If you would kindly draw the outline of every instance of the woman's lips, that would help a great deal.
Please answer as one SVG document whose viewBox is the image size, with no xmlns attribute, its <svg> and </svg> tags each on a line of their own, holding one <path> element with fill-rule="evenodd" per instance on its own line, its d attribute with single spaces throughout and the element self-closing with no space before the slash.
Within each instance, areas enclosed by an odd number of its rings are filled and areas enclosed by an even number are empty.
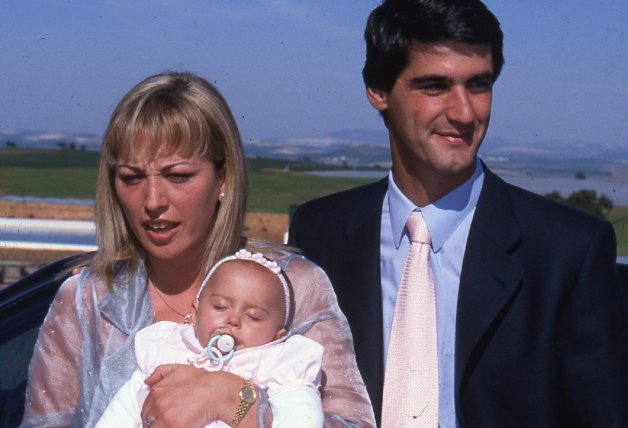
<svg viewBox="0 0 628 428">
<path fill-rule="evenodd" d="M 176 233 L 176 230 L 180 223 L 175 222 L 165 221 L 144 221 L 142 225 L 147 236 L 153 243 L 158 244 L 164 244 L 168 242 L 173 238 Z"/>
</svg>

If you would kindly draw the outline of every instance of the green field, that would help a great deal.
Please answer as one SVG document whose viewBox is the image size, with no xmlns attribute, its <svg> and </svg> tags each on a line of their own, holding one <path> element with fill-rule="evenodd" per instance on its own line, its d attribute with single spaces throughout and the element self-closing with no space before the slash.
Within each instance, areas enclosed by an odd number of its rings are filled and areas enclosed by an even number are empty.
<svg viewBox="0 0 628 428">
<path fill-rule="evenodd" d="M 617 238 L 617 250 L 619 255 L 628 256 L 628 207 L 616 207 L 609 213 L 609 220 L 613 225 Z"/>
<path fill-rule="evenodd" d="M 319 164 L 271 159 L 259 159 L 253 158 L 248 160 L 250 185 L 249 198 L 249 212 L 289 213 L 291 206 L 300 204 L 311 199 L 371 182 L 374 179 L 360 179 L 348 178 L 320 177 L 302 174 L 298 171 L 321 169 Z M 287 166 L 292 173 L 282 172 Z"/>
<path fill-rule="evenodd" d="M 98 153 L 67 150 L 52 150 L 8 149 L 2 148 L 0 152 L 0 194 L 23 196 L 93 199 Z M 296 174 L 287 174 L 280 171 L 287 165 L 292 171 L 308 167 L 302 163 L 262 159 L 249 159 L 250 183 L 249 212 L 289 213 L 290 205 L 298 204 L 313 198 L 366 183 L 373 180 L 318 177 Z M 268 169 L 275 172 L 263 172 Z"/>
<path fill-rule="evenodd" d="M 0 194 L 26 196 L 93 199 L 98 153 L 68 150 L 37 150 L 0 148 Z M 333 178 L 312 176 L 280 172 L 286 165 L 293 171 L 307 169 L 313 165 L 279 160 L 257 159 L 249 159 L 250 185 L 249 212 L 289 213 L 290 205 L 298 204 L 313 198 L 366 183 L 373 180 L 367 179 Z M 615 229 L 618 242 L 618 254 L 628 256 L 628 207 L 616 207 L 609 213 L 609 218 Z"/>
<path fill-rule="evenodd" d="M 0 149 L 0 194 L 7 194 L 21 196 L 34 196 L 41 197 L 50 196 L 64 198 L 92 199 L 94 194 L 96 172 L 98 160 L 98 153 L 80 151 L 62 150 Z"/>
</svg>

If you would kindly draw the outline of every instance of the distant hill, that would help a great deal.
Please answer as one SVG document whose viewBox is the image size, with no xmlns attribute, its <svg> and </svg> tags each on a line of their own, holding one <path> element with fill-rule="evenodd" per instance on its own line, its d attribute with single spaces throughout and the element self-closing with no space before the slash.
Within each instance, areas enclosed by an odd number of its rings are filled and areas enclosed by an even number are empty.
<svg viewBox="0 0 628 428">
<path fill-rule="evenodd" d="M 23 147 L 32 148 L 67 148 L 71 146 L 78 150 L 99 151 L 101 143 L 101 137 L 95 134 L 79 133 L 70 133 L 47 131 L 5 130 L 0 130 L 0 146 L 7 147 L 13 144 L 19 148 Z"/>
<path fill-rule="evenodd" d="M 479 155 L 491 166 L 509 170 L 524 169 L 528 171 L 572 174 L 578 171 L 588 174 L 609 173 L 620 173 L 624 169 L 628 176 L 628 143 L 614 142 L 610 143 L 543 140 L 532 142 L 516 143 L 506 138 L 490 136 L 482 145 Z M 306 158 L 315 161 L 337 165 L 356 166 L 388 165 L 391 161 L 388 146 L 388 135 L 386 130 L 344 130 L 314 138 L 298 138 L 292 137 L 259 139 L 247 141 L 244 145 L 248 155 L 272 158 L 299 159 Z"/>
<path fill-rule="evenodd" d="M 248 156 L 255 156 L 271 158 L 282 158 L 294 160 L 306 158 L 315 161 L 330 164 L 352 166 L 369 166 L 374 164 L 389 163 L 390 157 L 387 133 L 378 131 L 347 130 L 328 134 L 314 138 L 270 138 L 245 141 L 245 149 Z"/>
<path fill-rule="evenodd" d="M 620 181 L 628 182 L 628 142 L 623 144 L 616 142 L 609 143 L 597 142 L 543 140 L 522 144 L 518 144 L 503 138 L 493 137 L 483 143 L 480 154 L 485 162 L 495 169 L 502 169 L 508 171 L 545 174 L 571 175 L 578 174 L 582 176 L 593 175 L 602 175 L 611 176 Z"/>
<path fill-rule="evenodd" d="M 595 159 L 599 160 L 628 161 L 628 138 L 625 142 L 619 141 L 607 142 L 544 140 L 516 142 L 500 137 L 490 137 L 483 143 L 481 151 L 486 155 L 498 157 L 505 156 L 520 159 Z"/>
<path fill-rule="evenodd" d="M 562 172 L 571 173 L 578 171 L 588 174 L 624 174 L 628 177 L 628 141 L 596 142 L 544 140 L 520 142 L 500 137 L 489 136 L 483 144 L 480 153 L 481 157 L 493 167 L 511 170 L 523 169 L 541 172 Z M 390 162 L 387 131 L 383 128 L 378 130 L 347 129 L 312 137 L 277 137 L 245 140 L 244 144 L 247 156 L 296 160 L 306 159 L 331 165 L 351 167 L 388 166 Z M 99 151 L 101 136 L 83 133 L 76 133 L 0 130 L 0 146 L 14 145 L 18 147 L 57 148 L 69 148 L 79 150 Z"/>
</svg>

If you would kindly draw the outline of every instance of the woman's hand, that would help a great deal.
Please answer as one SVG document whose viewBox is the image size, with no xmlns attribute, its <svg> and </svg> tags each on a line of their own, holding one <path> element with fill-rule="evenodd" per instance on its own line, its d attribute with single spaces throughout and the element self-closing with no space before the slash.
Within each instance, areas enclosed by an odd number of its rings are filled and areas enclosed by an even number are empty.
<svg viewBox="0 0 628 428">
<path fill-rule="evenodd" d="M 238 392 L 244 383 L 243 379 L 236 375 L 224 371 L 212 372 L 186 365 L 171 364 L 159 366 L 145 381 L 151 391 L 144 403 L 141 413 L 143 425 L 149 416 L 152 421 L 151 428 L 173 427 L 201 427 L 219 419 L 229 424 L 235 414 L 239 401 Z M 242 421 L 238 428 L 256 427 L 256 417 L 259 399 L 249 410 L 246 416 Z"/>
</svg>

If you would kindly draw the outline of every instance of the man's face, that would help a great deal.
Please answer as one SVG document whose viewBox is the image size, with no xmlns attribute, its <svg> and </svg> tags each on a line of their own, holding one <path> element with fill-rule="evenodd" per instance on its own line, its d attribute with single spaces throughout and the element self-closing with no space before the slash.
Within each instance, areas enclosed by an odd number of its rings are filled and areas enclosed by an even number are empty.
<svg viewBox="0 0 628 428">
<path fill-rule="evenodd" d="M 402 190 L 410 183 L 417 182 L 429 189 L 438 188 L 439 197 L 461 184 L 472 175 L 475 167 L 476 154 L 486 133 L 490 118 L 493 78 L 492 54 L 489 45 L 472 45 L 451 41 L 437 44 L 415 44 L 410 52 L 408 64 L 398 77 L 390 92 L 368 88 L 367 93 L 372 105 L 385 114 L 389 130 L 393 165 L 393 173 Z"/>
</svg>

